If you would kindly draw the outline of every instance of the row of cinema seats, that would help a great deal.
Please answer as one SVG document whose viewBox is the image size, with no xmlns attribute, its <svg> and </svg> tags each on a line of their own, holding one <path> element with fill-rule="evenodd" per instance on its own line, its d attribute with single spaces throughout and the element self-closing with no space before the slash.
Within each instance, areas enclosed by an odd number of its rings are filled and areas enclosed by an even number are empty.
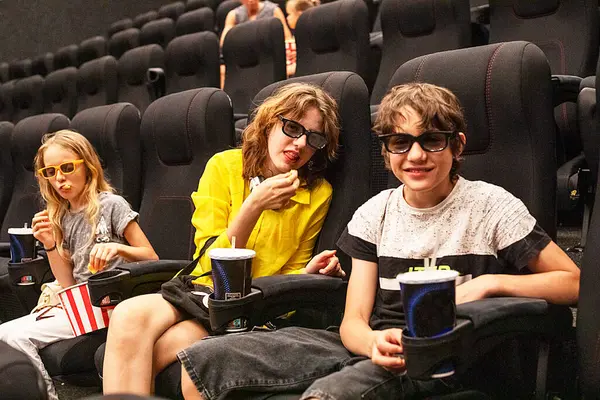
<svg viewBox="0 0 600 400">
<path fill-rule="evenodd" d="M 193 230 L 189 224 L 192 209 L 189 194 L 194 188 L 208 158 L 215 152 L 233 145 L 233 118 L 228 97 L 219 89 L 197 89 L 167 96 L 152 103 L 143 115 L 139 132 L 141 144 L 136 146 L 134 140 L 140 121 L 132 105 L 119 104 L 91 109 L 77 115 L 70 124 L 91 139 L 104 161 L 108 173 L 116 187 L 121 189 L 135 208 L 139 204 L 141 224 L 162 260 L 156 263 L 135 263 L 128 267 L 133 295 L 154 289 L 186 262 L 165 260 L 188 260 L 193 252 Z M 502 186 L 521 198 L 551 237 L 556 238 L 556 184 L 554 146 L 553 92 L 547 59 L 539 48 L 527 42 L 512 42 L 433 54 L 412 60 L 396 71 L 389 86 L 412 81 L 424 81 L 447 87 L 456 93 L 464 106 L 468 127 L 463 175 L 470 179 L 482 179 Z M 562 371 L 547 382 L 544 372 L 548 344 L 568 340 L 572 332 L 571 312 L 557 314 L 544 302 L 537 300 L 494 299 L 471 308 L 460 307 L 459 316 L 471 329 L 464 342 L 469 345 L 468 357 L 456 357 L 459 372 L 485 370 L 478 363 L 488 360 L 486 347 L 506 346 L 503 339 L 535 337 L 536 347 L 518 353 L 519 363 L 534 368 L 507 380 L 477 380 L 487 386 L 481 389 L 515 394 L 515 398 L 542 396 L 549 390 L 566 390 L 571 384 L 569 371 Z M 340 156 L 327 172 L 334 189 L 334 199 L 316 250 L 331 248 L 355 209 L 383 185 L 395 188 L 399 184 L 392 175 L 382 171 L 380 155 L 370 150 L 378 148 L 369 133 L 370 113 L 367 87 L 359 76 L 348 72 L 333 72 L 293 79 L 322 85 L 339 102 L 342 132 Z M 40 353 L 51 375 L 71 379 L 93 372 L 93 353 L 104 340 L 103 331 L 49 346 Z M 60 128 L 48 125 L 49 118 L 70 122 L 57 116 L 35 116 L 18 123 L 12 135 L 13 160 L 17 171 L 15 187 L 27 187 L 29 199 L 34 199 L 36 190 L 30 165 L 42 132 Z M 37 209 L 33 203 L 21 201 L 22 192 L 15 190 L 2 226 L 3 234 L 8 226 L 21 226 Z M 157 392 L 172 398 L 177 391 L 180 369 L 173 364 L 157 377 Z M 312 281 L 312 276 L 290 282 L 284 277 L 255 279 L 254 285 L 286 287 L 305 292 L 303 285 Z M 124 177 L 138 177 L 126 171 L 123 154 L 138 154 L 140 145 L 142 157 L 141 183 L 123 182 Z M 264 297 L 260 316 L 251 316 L 253 321 L 272 317 L 282 310 L 275 300 Z M 254 100 L 257 105 L 284 81 L 263 88 Z M 316 306 L 315 301 L 300 296 L 302 304 L 285 304 L 294 309 Z M 581 318 L 577 325 L 596 332 L 595 322 Z M 350 274 L 349 259 L 341 253 L 342 266 Z M 98 369 L 102 366 L 103 351 L 101 346 L 96 355 Z M 596 353 L 585 353 L 587 363 L 597 359 Z M 141 187 L 141 203 L 131 191 Z M 340 292 L 339 279 L 324 279 L 337 285 L 335 291 Z M 132 141 L 126 147 L 119 140 L 126 136 Z M 21 221 L 14 218 L 16 208 L 21 209 Z M 491 312 L 488 307 L 508 313 Z M 590 274 L 597 275 L 590 264 Z M 561 358 L 557 364 L 568 365 Z M 594 383 L 587 380 L 582 387 Z"/>
</svg>

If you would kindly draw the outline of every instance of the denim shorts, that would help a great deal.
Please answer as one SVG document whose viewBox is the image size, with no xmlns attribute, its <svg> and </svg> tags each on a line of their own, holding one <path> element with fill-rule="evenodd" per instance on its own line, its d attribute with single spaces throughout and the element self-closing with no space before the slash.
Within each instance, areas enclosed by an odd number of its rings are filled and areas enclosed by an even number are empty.
<svg viewBox="0 0 600 400">
<path fill-rule="evenodd" d="M 369 358 L 354 355 L 345 349 L 337 332 L 294 327 L 269 332 L 247 332 L 203 339 L 177 355 L 199 392 L 208 400 L 230 398 L 259 399 L 266 393 L 302 393 L 302 399 L 313 397 L 324 400 L 351 399 L 401 399 L 415 395 L 442 394 L 450 389 L 446 383 L 439 380 L 424 382 L 413 382 L 408 377 L 390 372 L 372 363 Z"/>
</svg>

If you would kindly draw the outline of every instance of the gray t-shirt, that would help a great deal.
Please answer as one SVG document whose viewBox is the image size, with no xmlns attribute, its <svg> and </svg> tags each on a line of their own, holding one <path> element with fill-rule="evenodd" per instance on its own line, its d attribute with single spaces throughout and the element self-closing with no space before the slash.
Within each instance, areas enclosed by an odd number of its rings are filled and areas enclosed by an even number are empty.
<svg viewBox="0 0 600 400">
<path fill-rule="evenodd" d="M 127 244 L 126 240 L 123 235 L 126 227 L 130 222 L 138 219 L 138 213 L 134 212 L 125 199 L 120 196 L 107 192 L 100 192 L 99 197 L 100 207 L 98 223 L 96 229 L 94 240 L 90 242 L 90 226 L 83 211 L 66 213 L 62 220 L 64 238 L 63 247 L 70 252 L 73 265 L 73 276 L 77 283 L 86 281 L 93 274 L 88 270 L 89 256 L 90 252 L 95 244 L 111 242 Z M 121 257 L 117 257 L 110 261 L 105 270 L 109 270 L 125 262 Z"/>
<path fill-rule="evenodd" d="M 266 0 L 262 2 L 263 6 L 259 12 L 256 18 L 258 20 L 265 18 L 273 17 L 275 10 L 279 6 L 271 1 Z M 235 10 L 236 21 L 236 25 L 245 22 L 249 21 L 248 13 L 247 9 L 245 5 L 240 5 Z"/>
</svg>

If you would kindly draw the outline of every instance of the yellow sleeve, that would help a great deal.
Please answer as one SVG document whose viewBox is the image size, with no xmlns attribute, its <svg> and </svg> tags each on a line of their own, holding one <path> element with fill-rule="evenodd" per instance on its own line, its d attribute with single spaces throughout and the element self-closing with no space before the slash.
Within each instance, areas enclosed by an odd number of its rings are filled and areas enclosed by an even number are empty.
<svg viewBox="0 0 600 400">
<path fill-rule="evenodd" d="M 307 214 L 300 217 L 311 222 L 307 226 L 306 230 L 302 233 L 300 242 L 298 248 L 294 254 L 281 269 L 281 274 L 299 274 L 303 273 L 303 269 L 313 256 L 313 252 L 316 241 L 325 221 L 332 197 L 332 190 L 331 186 L 327 181 L 323 180 L 314 190 L 311 194 L 311 204 L 314 200 L 314 207 L 311 207 Z"/>
<path fill-rule="evenodd" d="M 192 193 L 192 198 L 195 208 L 192 218 L 192 223 L 195 228 L 194 242 L 196 246 L 195 259 L 207 240 L 212 237 L 218 237 L 206 251 L 198 263 L 191 275 L 199 275 L 211 270 L 211 264 L 208 254 L 209 248 L 232 247 L 227 234 L 228 221 L 231 210 L 231 203 L 230 178 L 228 169 L 221 157 L 220 153 L 210 159 L 200 180 L 197 191 Z M 210 277 L 200 279 L 198 283 L 213 285 Z"/>
</svg>

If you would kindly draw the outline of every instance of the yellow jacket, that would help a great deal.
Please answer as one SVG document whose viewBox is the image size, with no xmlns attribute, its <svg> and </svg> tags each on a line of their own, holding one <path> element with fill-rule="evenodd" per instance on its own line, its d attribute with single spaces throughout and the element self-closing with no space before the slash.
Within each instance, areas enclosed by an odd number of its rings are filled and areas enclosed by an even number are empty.
<svg viewBox="0 0 600 400">
<path fill-rule="evenodd" d="M 252 266 L 252 277 L 300 273 L 311 258 L 316 240 L 322 227 L 331 201 L 332 191 L 331 185 L 323 179 L 310 190 L 301 186 L 285 208 L 278 210 L 267 210 L 263 211 L 250 236 L 246 248 L 257 251 Z M 210 249 L 232 247 L 226 232 L 228 226 L 238 213 L 243 202 L 250 195 L 249 182 L 242 178 L 242 149 L 234 149 L 215 154 L 208 162 L 199 183 L 198 189 L 191 196 L 195 206 L 192 223 L 196 229 L 194 240 L 196 247 L 195 258 L 204 244 L 210 237 L 219 236 L 201 258 L 191 275 L 199 275 L 212 269 L 208 253 Z M 211 276 L 196 279 L 194 283 L 213 286 Z"/>
</svg>

